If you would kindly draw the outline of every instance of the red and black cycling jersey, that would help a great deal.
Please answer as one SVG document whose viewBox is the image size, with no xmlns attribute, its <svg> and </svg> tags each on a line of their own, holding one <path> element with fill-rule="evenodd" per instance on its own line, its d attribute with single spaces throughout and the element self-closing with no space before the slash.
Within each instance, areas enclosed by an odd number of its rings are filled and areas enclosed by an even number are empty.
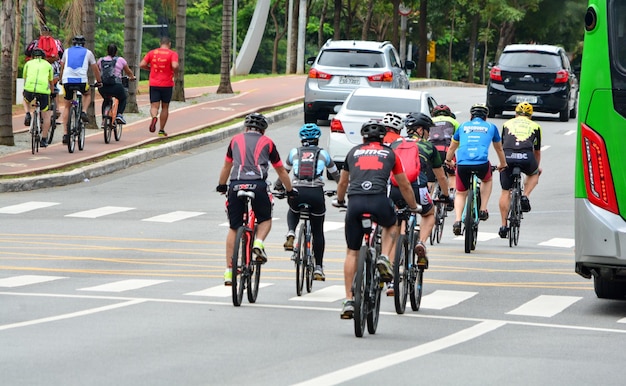
<svg viewBox="0 0 626 386">
<path fill-rule="evenodd" d="M 274 143 L 270 138 L 256 131 L 249 131 L 237 135 L 233 137 L 229 145 L 226 156 L 226 161 L 233 163 L 230 176 L 230 180 L 265 180 L 268 175 L 268 170 L 270 162 L 275 167 L 283 166 L 280 156 Z"/>
<path fill-rule="evenodd" d="M 350 173 L 350 180 L 348 190 L 348 196 L 354 195 L 386 194 L 387 190 L 387 183 L 391 173 L 396 174 L 405 172 L 404 171 L 401 161 L 390 147 L 377 142 L 372 142 L 356 146 L 348 152 L 344 166 L 344 170 Z"/>
</svg>

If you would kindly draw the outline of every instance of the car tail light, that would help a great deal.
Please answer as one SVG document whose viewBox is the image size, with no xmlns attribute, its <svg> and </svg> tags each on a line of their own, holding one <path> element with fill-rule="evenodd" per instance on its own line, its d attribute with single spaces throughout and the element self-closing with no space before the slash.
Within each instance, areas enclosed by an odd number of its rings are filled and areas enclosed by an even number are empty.
<svg viewBox="0 0 626 386">
<path fill-rule="evenodd" d="M 330 127 L 331 132 L 340 133 L 344 133 L 344 129 L 340 120 L 332 118 L 334 119 L 331 120 Z"/>
<path fill-rule="evenodd" d="M 384 73 L 368 76 L 368 80 L 371 82 L 392 82 L 393 80 L 393 72 L 389 71 Z"/>
<path fill-rule="evenodd" d="M 496 66 L 495 66 L 491 68 L 490 73 L 490 79 L 494 81 L 499 81 L 499 82 L 503 81 L 500 68 Z"/>
<path fill-rule="evenodd" d="M 568 82 L 569 77 L 569 73 L 567 71 L 563 70 L 560 70 L 556 73 L 555 84 L 564 83 Z"/>
<path fill-rule="evenodd" d="M 311 68 L 308 75 L 309 78 L 320 79 L 325 80 L 329 80 L 333 77 L 331 76 L 333 75 L 319 71 L 313 68 Z"/>
<path fill-rule="evenodd" d="M 582 163 L 584 171 L 585 185 L 588 198 L 592 204 L 619 215 L 618 206 L 605 143 L 602 137 L 596 132 L 584 123 L 581 123 L 582 157 Z"/>
</svg>

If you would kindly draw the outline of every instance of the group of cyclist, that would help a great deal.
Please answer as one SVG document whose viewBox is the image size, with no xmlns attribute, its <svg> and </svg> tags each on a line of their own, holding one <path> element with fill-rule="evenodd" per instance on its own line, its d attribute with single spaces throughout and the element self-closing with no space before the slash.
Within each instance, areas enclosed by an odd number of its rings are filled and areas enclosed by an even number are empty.
<svg viewBox="0 0 626 386">
<path fill-rule="evenodd" d="M 541 127 L 531 120 L 533 106 L 524 102 L 516 106 L 516 117 L 505 122 L 501 134 L 493 123 L 487 122 L 488 108 L 480 103 L 470 108 L 471 121 L 459 124 L 448 106 L 442 105 L 433 108 L 434 119 L 424 113 L 409 113 L 405 118 L 393 112 L 387 113 L 382 120 L 371 120 L 363 124 L 360 132 L 364 142 L 350 149 L 340 173 L 326 150 L 319 147 L 320 129 L 316 124 L 306 124 L 298 131 L 302 146 L 293 148 L 283 163 L 273 141 L 264 135 L 269 123 L 263 115 L 254 112 L 245 118 L 245 132 L 237 135 L 230 141 L 216 191 L 227 195 L 227 212 L 230 226 L 226 243 L 226 270 L 224 274 L 225 285 L 230 285 L 232 280 L 231 258 L 237 228 L 242 225 L 243 213 L 236 192 L 244 185 L 256 193 L 252 206 L 258 219 L 253 251 L 256 259 L 261 265 L 268 260 L 263 243 L 271 228 L 272 206 L 270 190 L 266 181 L 269 164 L 274 167 L 278 175 L 276 189 L 285 191 L 289 199 L 288 230 L 284 247 L 287 251 L 293 249 L 301 204 L 309 204 L 315 261 L 314 280 L 324 280 L 323 259 L 325 245 L 323 227 L 325 212 L 323 171 L 327 171 L 338 184 L 333 206 L 347 208 L 344 228 L 347 250 L 344 265 L 344 283 L 346 296 L 340 315 L 342 319 L 352 319 L 354 311 L 352 285 L 363 235 L 361 215 L 368 212 L 382 228 L 381 251 L 376 263 L 383 281 L 388 283 L 392 281 L 395 241 L 400 231 L 395 208 L 406 208 L 421 215 L 420 238 L 414 250 L 423 269 L 429 268 L 425 244 L 434 225 L 434 207 L 429 188 L 429 183 L 438 182 L 442 192 L 438 199 L 447 203 L 447 210 L 457 209 L 453 232 L 458 235 L 461 231 L 461 217 L 472 171 L 482 180 L 480 218 L 484 222 L 489 216 L 487 207 L 492 185 L 492 168 L 488 159 L 489 143 L 493 145 L 498 157 L 502 191 L 499 205 L 503 223 L 498 233 L 505 239 L 509 231 L 506 224 L 511 176 L 508 165 L 519 165 L 526 176 L 523 210 L 530 211 L 529 194 L 537 184 L 540 167 Z M 454 200 L 446 193 L 456 191 Z M 442 136 L 444 140 L 438 143 L 437 136 Z M 406 137 L 400 134 L 406 128 Z M 288 176 L 293 169 L 293 178 Z"/>
<path fill-rule="evenodd" d="M 64 49 L 60 40 L 51 37 L 49 28 L 45 25 L 40 28 L 41 36 L 29 44 L 25 51 L 27 61 L 23 69 L 24 87 L 24 101 L 25 117 L 24 122 L 25 126 L 30 126 L 32 118 L 30 112 L 32 102 L 37 98 L 43 119 L 42 134 L 40 147 L 48 147 L 47 136 L 51 121 L 49 108 L 51 98 L 55 98 L 60 91 L 57 85 L 62 85 L 64 94 L 63 107 L 60 119 L 64 124 L 63 144 L 68 143 L 68 120 L 70 105 L 76 91 L 80 92 L 83 96 L 81 120 L 85 122 L 89 120 L 86 111 L 91 102 L 91 91 L 89 93 L 88 72 L 91 68 L 94 75 L 99 92 L 104 97 L 115 97 L 119 100 L 118 113 L 116 120 L 120 123 L 126 123 L 123 116 L 127 98 L 126 90 L 122 87 L 121 78 L 124 73 L 132 80 L 136 79 L 124 58 L 117 56 L 117 46 L 111 43 L 107 48 L 107 55 L 97 61 L 92 51 L 84 47 L 86 40 L 84 36 L 78 35 L 73 37 L 71 47 Z M 114 82 L 103 85 L 102 80 L 102 62 L 114 61 L 113 74 L 115 78 Z"/>
</svg>

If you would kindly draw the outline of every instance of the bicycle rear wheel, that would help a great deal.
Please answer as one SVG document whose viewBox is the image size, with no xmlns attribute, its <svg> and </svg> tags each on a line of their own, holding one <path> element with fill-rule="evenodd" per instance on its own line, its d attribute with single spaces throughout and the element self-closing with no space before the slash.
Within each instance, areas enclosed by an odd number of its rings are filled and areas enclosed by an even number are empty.
<svg viewBox="0 0 626 386">
<path fill-rule="evenodd" d="M 513 189 L 510 205 L 509 214 L 509 247 L 517 246 L 518 243 L 521 218 L 521 195 L 517 189 Z"/>
<path fill-rule="evenodd" d="M 361 246 L 357 263 L 357 270 L 355 274 L 353 285 L 353 293 L 355 305 L 355 308 L 353 316 L 354 320 L 354 331 L 356 337 L 362 337 L 364 333 L 367 315 L 366 288 L 366 261 L 368 258 L 369 250 L 367 246 Z"/>
<path fill-rule="evenodd" d="M 305 270 L 306 254 L 306 242 L 305 237 L 304 224 L 302 224 L 299 231 L 298 239 L 296 247 L 295 257 L 296 275 L 296 290 L 297 296 L 301 296 L 304 283 Z"/>
<path fill-rule="evenodd" d="M 474 193 L 473 189 L 469 189 L 465 208 L 464 229 L 465 234 L 464 237 L 464 241 L 465 253 L 470 253 L 474 244 L 475 247 L 474 232 Z"/>
<path fill-rule="evenodd" d="M 76 107 L 72 105 L 68 118 L 67 126 L 68 140 L 67 144 L 69 153 L 73 153 L 75 149 L 75 136 L 76 131 L 74 127 L 76 124 Z"/>
<path fill-rule="evenodd" d="M 258 295 L 259 283 L 260 285 L 261 267 L 262 265 L 258 262 L 252 261 L 249 266 L 249 274 L 247 284 L 247 295 L 249 303 L 255 303 Z M 251 250 L 251 244 L 248 249 Z"/>
<path fill-rule="evenodd" d="M 49 108 L 51 112 L 50 117 L 50 127 L 48 131 L 47 141 L 49 145 L 52 144 L 52 141 L 54 137 L 54 133 L 56 128 L 57 123 L 56 106 L 55 98 L 50 98 L 51 102 Z"/>
<path fill-rule="evenodd" d="M 418 311 L 420 307 L 423 289 L 423 277 L 424 269 L 419 269 L 416 265 L 412 265 L 411 270 L 412 279 L 412 283 L 409 289 L 409 293 L 410 297 L 411 307 L 413 311 Z"/>
<path fill-rule="evenodd" d="M 31 148 L 33 156 L 37 151 L 38 153 L 39 143 L 39 137 L 40 129 L 39 120 L 40 118 L 38 113 L 36 109 L 33 113 L 32 117 L 31 130 Z"/>
<path fill-rule="evenodd" d="M 408 292 L 408 245 L 408 238 L 404 235 L 399 235 L 396 247 L 396 253 L 393 266 L 394 272 L 393 284 L 394 286 L 394 301 L 397 314 L 402 314 L 405 312 Z"/>
<path fill-rule="evenodd" d="M 86 132 L 85 123 L 80 120 L 78 122 L 78 134 L 77 132 L 78 140 L 78 147 L 80 151 L 84 150 L 85 142 L 85 138 Z"/>
<path fill-rule="evenodd" d="M 369 303 L 367 317 L 367 327 L 369 334 L 375 334 L 376 332 L 379 319 L 381 298 L 381 294 L 384 284 L 381 280 L 381 277 L 379 272 L 372 260 L 369 260 L 367 272 L 368 272 L 367 298 L 365 302 Z"/>
<path fill-rule="evenodd" d="M 114 134 L 115 140 L 118 141 L 120 140 L 122 136 L 122 132 L 123 124 L 115 122 Z"/>
<path fill-rule="evenodd" d="M 106 144 L 110 143 L 111 138 L 112 126 L 111 117 L 109 116 L 104 116 L 103 119 L 104 122 L 103 127 L 104 140 Z"/>
<path fill-rule="evenodd" d="M 242 225 L 237 231 L 232 258 L 232 285 L 231 285 L 233 305 L 236 306 L 240 306 L 242 302 L 244 289 L 247 275 L 246 258 L 248 251 L 248 245 L 246 230 Z"/>
</svg>

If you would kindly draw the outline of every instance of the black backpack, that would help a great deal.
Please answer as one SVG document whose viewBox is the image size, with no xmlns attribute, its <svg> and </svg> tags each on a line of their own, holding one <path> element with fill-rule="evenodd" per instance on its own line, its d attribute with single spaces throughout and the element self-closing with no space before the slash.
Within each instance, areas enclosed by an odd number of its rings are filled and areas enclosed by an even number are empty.
<svg viewBox="0 0 626 386">
<path fill-rule="evenodd" d="M 298 148 L 297 156 L 299 161 L 297 173 L 294 172 L 295 177 L 301 180 L 312 181 L 319 176 L 317 172 L 317 163 L 319 155 L 320 149 L 315 146 L 306 146 Z"/>
<path fill-rule="evenodd" d="M 121 83 L 121 79 L 115 76 L 114 72 L 116 64 L 118 57 L 115 57 L 110 60 L 101 60 L 100 66 L 101 68 L 101 77 L 103 85 L 114 85 L 118 83 Z"/>
</svg>

